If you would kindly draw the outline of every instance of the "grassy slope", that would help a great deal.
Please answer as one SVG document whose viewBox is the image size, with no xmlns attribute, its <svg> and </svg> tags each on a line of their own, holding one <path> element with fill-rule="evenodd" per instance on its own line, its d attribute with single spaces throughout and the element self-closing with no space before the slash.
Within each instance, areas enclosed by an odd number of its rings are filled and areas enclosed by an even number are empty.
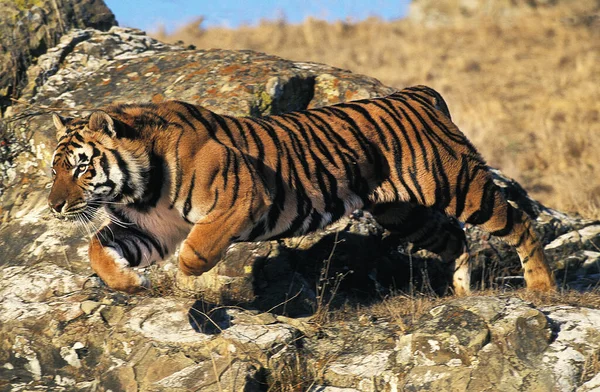
<svg viewBox="0 0 600 392">
<path fill-rule="evenodd" d="M 215 48 L 252 49 L 278 55 L 288 59 L 320 62 L 376 77 L 386 84 L 399 87 L 420 83 L 428 84 L 442 92 L 459 127 L 469 136 L 491 165 L 499 167 L 522 183 L 533 196 L 552 207 L 590 217 L 600 218 L 600 49 L 600 30 L 598 22 L 592 27 L 578 23 L 571 10 L 555 8 L 501 22 L 480 18 L 456 23 L 452 26 L 424 28 L 407 21 L 383 22 L 375 18 L 355 24 L 338 22 L 333 24 L 309 19 L 299 26 L 279 22 L 264 22 L 256 27 L 243 27 L 236 30 L 217 28 L 205 30 L 198 28 L 198 23 L 191 24 L 169 36 L 157 31 L 154 36 L 167 41 L 182 40 L 199 48 Z"/>
</svg>

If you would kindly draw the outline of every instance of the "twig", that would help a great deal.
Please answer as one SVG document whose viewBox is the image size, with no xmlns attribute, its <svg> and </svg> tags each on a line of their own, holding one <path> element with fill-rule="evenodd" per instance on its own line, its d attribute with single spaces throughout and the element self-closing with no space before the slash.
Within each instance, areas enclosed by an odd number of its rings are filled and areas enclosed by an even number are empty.
<svg viewBox="0 0 600 392">
<path fill-rule="evenodd" d="M 219 392 L 223 392 L 223 391 L 220 380 L 220 375 L 217 369 L 216 362 L 211 352 L 210 358 L 211 356 L 211 361 L 213 366 L 213 370 L 215 374 L 216 381 Z"/>
</svg>

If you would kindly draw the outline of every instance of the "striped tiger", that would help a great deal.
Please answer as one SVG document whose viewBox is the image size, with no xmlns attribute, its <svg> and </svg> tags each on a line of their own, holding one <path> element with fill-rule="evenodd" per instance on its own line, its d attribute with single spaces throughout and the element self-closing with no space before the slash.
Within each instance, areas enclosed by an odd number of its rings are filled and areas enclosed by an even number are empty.
<svg viewBox="0 0 600 392">
<path fill-rule="evenodd" d="M 454 284 L 457 293 L 469 292 L 469 265 L 463 231 L 454 219 L 477 226 L 515 247 L 521 260 L 528 289 L 546 291 L 556 286 L 529 217 L 509 204 L 493 181 L 484 160 L 452 121 L 444 99 L 435 90 L 421 85 L 404 89 L 386 97 L 354 101 L 326 107 L 263 117 L 235 117 L 219 115 L 202 107 L 180 101 L 113 105 L 93 112 L 87 119 L 52 116 L 59 141 L 52 160 L 53 183 L 48 202 L 52 211 L 61 218 L 86 221 L 103 211 L 111 218 L 90 240 L 89 257 L 93 269 L 110 288 L 133 293 L 148 286 L 148 280 L 133 270 L 167 258 L 181 242 L 178 267 L 185 275 L 200 275 L 214 267 L 230 244 L 240 241 L 260 241 L 301 235 L 320 229 L 358 209 L 370 210 L 376 220 L 386 229 L 457 262 Z"/>
</svg>

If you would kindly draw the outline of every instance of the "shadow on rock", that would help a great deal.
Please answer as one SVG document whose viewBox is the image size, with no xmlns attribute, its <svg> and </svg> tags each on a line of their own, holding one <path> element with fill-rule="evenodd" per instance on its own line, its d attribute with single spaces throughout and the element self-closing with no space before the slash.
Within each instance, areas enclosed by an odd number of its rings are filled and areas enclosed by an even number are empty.
<svg viewBox="0 0 600 392">
<path fill-rule="evenodd" d="M 210 335 L 215 335 L 220 333 L 231 326 L 231 318 L 227 312 L 226 308 L 210 303 L 201 300 L 197 300 L 188 311 L 188 320 L 193 329 L 197 332 Z"/>
<path fill-rule="evenodd" d="M 383 230 L 366 214 L 346 220 L 339 225 L 325 231 L 301 237 L 261 243 L 238 243 L 231 247 L 222 261 L 211 271 L 192 281 L 191 291 L 201 295 L 205 301 L 230 306 L 237 306 L 280 315 L 295 317 L 311 315 L 325 307 L 330 310 L 342 307 L 346 304 L 363 304 L 381 300 L 385 296 L 395 291 L 420 292 L 437 295 L 446 295 L 451 276 L 448 266 L 431 253 L 410 253 L 405 245 L 383 240 Z M 192 312 L 206 314 L 215 310 L 204 303 L 196 302 L 199 307 Z M 196 322 L 200 325 L 206 325 L 201 316 Z"/>
</svg>

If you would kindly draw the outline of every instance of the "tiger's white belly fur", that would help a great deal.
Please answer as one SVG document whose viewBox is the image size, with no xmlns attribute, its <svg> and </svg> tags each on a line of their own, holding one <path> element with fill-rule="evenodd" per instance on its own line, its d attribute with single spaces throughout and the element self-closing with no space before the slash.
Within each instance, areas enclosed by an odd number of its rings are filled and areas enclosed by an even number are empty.
<svg viewBox="0 0 600 392">
<path fill-rule="evenodd" d="M 156 206 L 144 212 L 142 212 L 130 207 L 119 209 L 131 222 L 152 236 L 168 250 L 167 254 L 172 254 L 179 244 L 186 238 L 193 226 L 193 225 L 185 221 L 177 208 L 171 208 L 171 204 L 169 198 L 168 183 L 163 188 L 161 196 Z M 153 263 L 162 261 L 157 252 L 153 251 L 151 256 L 144 258 L 138 267 L 145 267 Z"/>
</svg>

